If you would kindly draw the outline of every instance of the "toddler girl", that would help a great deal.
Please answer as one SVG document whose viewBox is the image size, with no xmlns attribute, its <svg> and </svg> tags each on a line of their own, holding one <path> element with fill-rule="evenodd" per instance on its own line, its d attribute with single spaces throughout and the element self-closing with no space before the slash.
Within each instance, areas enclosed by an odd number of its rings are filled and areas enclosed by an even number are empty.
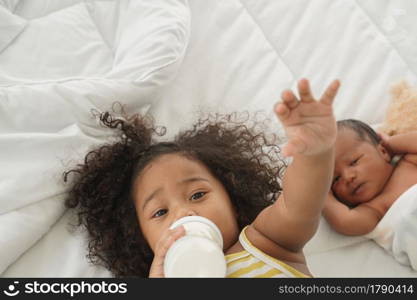
<svg viewBox="0 0 417 300">
<path fill-rule="evenodd" d="M 103 124 L 120 132 L 119 140 L 91 151 L 86 156 L 84 162 L 65 174 L 65 180 L 74 175 L 66 206 L 78 209 L 79 224 L 85 226 L 89 234 L 89 258 L 96 263 L 102 263 L 116 276 L 164 277 L 163 266 L 165 255 L 171 244 L 185 234 L 183 226 L 170 231 L 169 226 L 179 218 L 190 215 L 198 215 L 210 219 L 219 227 L 223 237 L 228 277 L 302 277 L 310 275 L 303 252 L 303 247 L 316 231 L 323 205 L 330 187 L 334 164 L 334 144 L 336 136 L 336 124 L 332 108 L 332 103 L 339 86 L 338 80 L 333 82 L 318 101 L 312 97 L 308 81 L 304 79 L 298 82 L 299 99 L 289 90 L 282 93 L 282 101 L 276 105 L 275 111 L 288 136 L 288 143 L 283 149 L 284 156 L 291 156 L 293 160 L 286 170 L 281 182 L 280 177 L 284 167 L 276 140 L 267 138 L 264 134 L 240 121 L 233 115 L 201 120 L 189 130 L 181 133 L 172 141 L 156 142 L 153 136 L 164 135 L 164 129 L 155 127 L 149 118 L 134 116 L 124 120 L 115 118 L 109 113 L 101 114 L 100 119 Z"/>
</svg>

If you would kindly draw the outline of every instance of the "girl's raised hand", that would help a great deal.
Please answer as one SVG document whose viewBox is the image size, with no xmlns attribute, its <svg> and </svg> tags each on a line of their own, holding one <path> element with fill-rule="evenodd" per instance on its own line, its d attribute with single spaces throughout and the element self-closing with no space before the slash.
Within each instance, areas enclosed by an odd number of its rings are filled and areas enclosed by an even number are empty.
<svg viewBox="0 0 417 300">
<path fill-rule="evenodd" d="M 302 78 L 298 83 L 298 88 L 300 99 L 297 98 L 291 90 L 287 90 L 282 93 L 282 101 L 276 105 L 275 111 L 285 130 L 288 138 L 288 143 L 283 147 L 283 156 L 293 156 L 297 154 L 310 155 L 314 155 L 319 154 L 331 148 L 334 144 L 337 132 L 336 122 L 333 113 L 332 104 L 340 85 L 338 79 L 331 83 L 318 101 L 312 96 L 308 80 Z"/>
</svg>

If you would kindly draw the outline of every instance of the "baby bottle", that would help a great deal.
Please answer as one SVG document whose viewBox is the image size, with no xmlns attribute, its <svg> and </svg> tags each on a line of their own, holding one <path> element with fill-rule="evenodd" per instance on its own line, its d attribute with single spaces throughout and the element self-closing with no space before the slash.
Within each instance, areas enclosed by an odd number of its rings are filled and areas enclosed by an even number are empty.
<svg viewBox="0 0 417 300">
<path fill-rule="evenodd" d="M 186 234 L 173 243 L 167 252 L 164 263 L 164 269 L 165 277 L 225 277 L 226 271 L 226 263 L 223 251 L 223 241 L 221 233 L 217 226 L 213 222 L 206 218 L 198 216 L 187 216 L 177 220 L 171 225 L 170 230 L 182 225 L 184 226 Z"/>
</svg>

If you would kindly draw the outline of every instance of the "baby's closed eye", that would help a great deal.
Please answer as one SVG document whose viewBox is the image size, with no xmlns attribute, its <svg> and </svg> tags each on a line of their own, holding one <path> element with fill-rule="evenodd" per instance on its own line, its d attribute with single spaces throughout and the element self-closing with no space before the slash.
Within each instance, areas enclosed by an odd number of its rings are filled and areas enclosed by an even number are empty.
<svg viewBox="0 0 417 300">
<path fill-rule="evenodd" d="M 357 164 L 362 157 L 362 155 L 361 155 L 350 162 L 352 163 L 350 165 L 352 166 Z"/>
</svg>

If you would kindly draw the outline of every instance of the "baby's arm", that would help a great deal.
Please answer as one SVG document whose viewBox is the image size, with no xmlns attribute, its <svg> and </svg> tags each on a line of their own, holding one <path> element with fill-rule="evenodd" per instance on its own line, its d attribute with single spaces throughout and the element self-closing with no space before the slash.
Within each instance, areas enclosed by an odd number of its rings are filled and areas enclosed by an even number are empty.
<svg viewBox="0 0 417 300">
<path fill-rule="evenodd" d="M 392 153 L 397 154 L 409 154 L 407 153 L 413 154 L 417 154 L 417 131 L 391 136 L 385 136 L 384 134 L 383 138 L 382 145 L 388 148 Z"/>
<path fill-rule="evenodd" d="M 345 235 L 362 235 L 370 232 L 375 228 L 381 217 L 375 210 L 368 206 L 363 204 L 351 209 L 336 199 L 331 192 L 330 192 L 324 206 L 323 215 L 334 230 Z"/>
<path fill-rule="evenodd" d="M 299 85 L 300 100 L 299 101 L 291 91 L 283 92 L 283 102 L 276 107 L 277 114 L 285 128 L 289 141 L 283 152 L 285 156 L 293 156 L 293 160 L 285 173 L 283 181 L 283 193 L 274 204 L 263 210 L 253 224 L 254 229 L 270 240 L 282 247 L 293 252 L 299 252 L 316 231 L 323 206 L 332 180 L 334 164 L 334 145 L 336 134 L 336 124 L 332 109 L 332 103 L 339 86 L 339 81 L 333 82 L 325 92 L 320 101 L 316 101 L 311 94 L 307 80 L 300 80 Z"/>
</svg>

